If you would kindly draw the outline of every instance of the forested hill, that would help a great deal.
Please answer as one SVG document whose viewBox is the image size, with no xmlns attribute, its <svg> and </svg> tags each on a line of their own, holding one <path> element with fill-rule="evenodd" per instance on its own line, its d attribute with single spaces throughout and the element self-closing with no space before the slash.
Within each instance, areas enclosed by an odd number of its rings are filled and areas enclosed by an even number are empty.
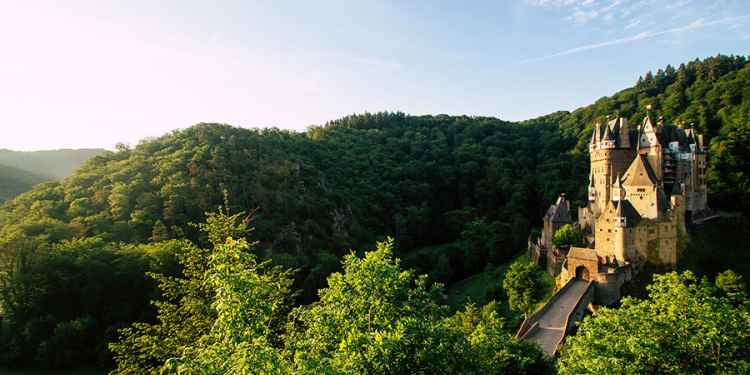
<svg viewBox="0 0 750 375">
<path fill-rule="evenodd" d="M 0 164 L 0 203 L 17 195 L 29 190 L 36 184 L 49 180 L 49 177 L 40 176 L 21 169 Z"/>
<path fill-rule="evenodd" d="M 523 122 L 527 124 L 548 124 L 558 127 L 563 137 L 574 137 L 578 141 L 572 153 L 586 153 L 595 120 L 607 115 L 620 115 L 628 117 L 630 121 L 640 123 L 650 104 L 653 113 L 663 116 L 666 122 L 695 128 L 706 136 L 710 143 L 708 186 L 710 190 L 710 205 L 717 208 L 740 209 L 750 213 L 750 127 L 750 68 L 747 57 L 718 55 L 704 60 L 695 60 L 677 67 L 668 66 L 654 73 L 650 72 L 638 78 L 636 84 L 609 97 L 601 98 L 591 105 L 578 109 L 571 113 L 561 112 Z"/>
<path fill-rule="evenodd" d="M 203 215 L 227 201 L 234 211 L 258 209 L 256 235 L 272 258 L 292 266 L 314 265 L 321 252 L 340 254 L 348 249 L 371 243 L 378 236 L 393 234 L 402 253 L 416 248 L 462 240 L 476 241 L 469 255 L 453 251 L 425 261 L 423 269 L 434 267 L 441 256 L 453 266 L 445 282 L 479 271 L 488 262 L 500 262 L 522 247 L 530 228 L 538 226 L 541 215 L 557 193 L 564 192 L 582 203 L 588 167 L 586 145 L 594 122 L 603 116 L 618 113 L 639 123 L 648 104 L 667 120 L 695 127 L 711 141 L 710 181 L 712 206 L 748 209 L 750 182 L 748 143 L 750 139 L 750 68 L 745 57 L 718 56 L 646 74 L 636 85 L 571 113 L 561 112 L 516 124 L 492 118 L 456 116 L 409 116 L 398 112 L 349 116 L 300 133 L 272 129 L 252 130 L 216 124 L 200 124 L 141 144 L 96 156 L 65 181 L 43 185 L 7 204 L 0 212 L 2 226 L 36 223 L 31 227 L 55 241 L 82 236 L 99 236 L 107 240 L 137 243 L 198 234 L 188 223 L 202 221 Z"/>
<path fill-rule="evenodd" d="M 68 149 L 37 151 L 14 151 L 0 148 L 0 203 L 30 190 L 35 185 L 45 181 L 59 180 L 70 175 L 88 159 L 105 151 L 101 149 Z"/>
<path fill-rule="evenodd" d="M 214 124 L 200 124 L 136 146 L 94 157 L 75 174 L 59 183 L 48 183 L 8 203 L 0 213 L 0 221 L 7 230 L 15 224 L 27 225 L 57 241 L 80 236 L 98 236 L 111 241 L 142 242 L 196 235 L 189 223 L 202 221 L 203 213 L 214 210 L 226 200 L 234 211 L 258 209 L 255 235 L 273 258 L 297 266 L 313 264 L 322 251 L 342 254 L 349 249 L 373 242 L 378 235 L 395 234 L 401 250 L 454 241 L 471 225 L 478 236 L 496 232 L 489 244 L 476 254 L 465 254 L 477 264 L 460 265 L 464 254 L 455 254 L 458 277 L 481 270 L 488 260 L 503 260 L 523 245 L 531 223 L 558 191 L 577 191 L 580 185 L 572 176 L 586 174 L 582 157 L 577 163 L 566 152 L 576 143 L 561 138 L 555 127 L 543 125 L 520 126 L 495 119 L 441 116 L 412 117 L 395 112 L 348 117 L 302 134 L 272 129 L 252 130 Z"/>
<path fill-rule="evenodd" d="M 145 271 L 176 273 L 173 254 L 185 244 L 164 240 L 186 238 L 198 246 L 209 246 L 207 238 L 193 223 L 204 223 L 206 213 L 228 206 L 231 213 L 255 211 L 253 239 L 260 241 L 254 252 L 276 264 L 295 269 L 293 289 L 302 289 L 295 303 L 310 303 L 326 284 L 326 276 L 340 267 L 339 259 L 351 249 L 366 249 L 387 234 L 395 237 L 396 254 L 405 265 L 448 285 L 484 270 L 490 264 L 506 263 L 524 247 L 528 236 L 558 193 L 568 193 L 575 205 L 583 203 L 588 173 L 587 144 L 595 121 L 617 112 L 638 124 L 649 105 L 668 122 L 680 122 L 705 134 L 710 141 L 709 202 L 711 207 L 750 210 L 750 68 L 745 57 L 718 56 L 646 74 L 636 85 L 583 108 L 516 123 L 485 117 L 447 116 L 411 116 L 400 113 L 355 114 L 299 133 L 274 129 L 247 129 L 218 124 L 200 124 L 112 152 L 98 152 L 66 179 L 42 184 L 0 206 L 0 297 L 5 318 L 0 331 L 0 364 L 45 362 L 55 367 L 97 362 L 110 367 L 107 342 L 116 339 L 116 329 L 135 321 L 154 321 L 154 312 L 148 303 L 157 293 L 151 280 L 143 277 Z M 0 152 L 0 165 L 10 160 L 7 152 Z"/>
<path fill-rule="evenodd" d="M 13 167 L 27 171 L 31 173 L 51 179 L 61 179 L 70 175 L 81 165 L 87 160 L 96 155 L 102 154 L 105 150 L 101 149 L 66 149 L 34 151 L 16 151 L 5 149 L 0 149 L 0 164 Z"/>
</svg>

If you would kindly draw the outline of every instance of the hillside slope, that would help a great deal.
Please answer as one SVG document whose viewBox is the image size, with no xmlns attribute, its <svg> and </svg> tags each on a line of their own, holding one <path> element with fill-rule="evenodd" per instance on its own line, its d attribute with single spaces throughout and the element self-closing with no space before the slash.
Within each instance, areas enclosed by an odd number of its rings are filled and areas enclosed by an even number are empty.
<svg viewBox="0 0 750 375">
<path fill-rule="evenodd" d="M 135 321 L 154 321 L 148 302 L 159 294 L 145 272 L 178 273 L 174 258 L 184 256 L 183 241 L 163 241 L 183 237 L 202 245 L 208 241 L 191 223 L 205 222 L 205 212 L 216 212 L 222 205 L 233 213 L 255 211 L 251 239 L 260 241 L 253 251 L 261 257 L 296 270 L 293 289 L 301 291 L 297 305 L 315 301 L 329 274 L 342 268 L 338 258 L 356 248 L 360 253 L 385 234 L 396 238 L 396 255 L 409 267 L 449 285 L 448 300 L 458 305 L 469 298 L 496 298 L 501 269 L 524 246 L 531 228 L 538 226 L 545 209 L 559 193 L 568 193 L 574 205 L 584 203 L 589 164 L 587 146 L 593 122 L 616 112 L 640 123 L 648 104 L 670 121 L 680 121 L 701 131 L 710 139 L 709 205 L 747 210 L 750 190 L 750 122 L 750 66 L 745 58 L 720 56 L 647 75 L 636 85 L 574 112 L 559 112 L 517 124 L 486 117 L 448 116 L 411 116 L 396 112 L 348 116 L 301 133 L 269 129 L 244 129 L 221 124 L 199 124 L 137 145 L 96 155 L 65 180 L 40 184 L 0 206 L 0 273 L 3 310 L 15 314 L 0 322 L 0 364 L 45 363 L 51 366 L 90 364 L 111 365 L 106 343 L 116 339 L 116 329 Z M 719 270 L 733 267 L 746 274 L 746 221 L 714 222 L 697 229 L 682 265 L 709 277 Z"/>
<path fill-rule="evenodd" d="M 40 176 L 46 177 L 50 179 L 61 179 L 70 175 L 87 160 L 94 156 L 104 153 L 105 149 L 68 149 L 33 151 L 16 151 L 4 149 L 0 149 L 0 164 L 24 170 Z"/>
<path fill-rule="evenodd" d="M 590 105 L 571 112 L 561 112 L 522 122 L 526 124 L 547 124 L 558 127 L 564 138 L 571 137 L 577 140 L 575 148 L 571 152 L 575 154 L 586 154 L 594 123 L 608 115 L 620 115 L 628 118 L 631 122 L 640 123 L 650 105 L 653 113 L 663 116 L 666 123 L 677 123 L 689 128 L 695 128 L 710 141 L 708 174 L 709 202 L 712 207 L 733 210 L 740 209 L 750 214 L 750 131 L 750 66 L 746 57 L 717 55 L 703 60 L 695 60 L 675 67 L 669 66 L 654 73 L 650 72 L 639 78 L 634 86 L 620 91 L 609 97 L 604 97 Z"/>
<path fill-rule="evenodd" d="M 573 112 L 559 112 L 518 124 L 485 117 L 447 116 L 410 116 L 399 113 L 364 114 L 346 117 L 300 133 L 272 129 L 252 130 L 217 124 L 201 124 L 125 149 L 96 156 L 64 182 L 47 184 L 15 199 L 0 210 L 0 223 L 6 226 L 40 221 L 50 228 L 32 226 L 38 231 L 52 230 L 59 238 L 96 235 L 110 240 L 140 243 L 167 238 L 198 235 L 189 223 L 202 221 L 204 214 L 227 202 L 234 211 L 259 209 L 255 233 L 270 256 L 289 266 L 308 267 L 318 262 L 321 253 L 345 254 L 349 249 L 367 245 L 383 234 L 396 236 L 402 254 L 424 246 L 452 243 L 444 252 L 415 260 L 414 266 L 424 269 L 447 266 L 442 282 L 452 282 L 482 270 L 487 262 L 502 263 L 524 246 L 529 229 L 537 225 L 545 209 L 558 193 L 567 193 L 577 205 L 583 202 L 588 171 L 587 143 L 594 122 L 609 114 L 618 113 L 640 123 L 649 104 L 668 121 L 682 122 L 703 132 L 711 142 L 709 178 L 710 205 L 749 209 L 750 195 L 750 158 L 746 141 L 750 138 L 750 68 L 745 57 L 718 56 L 645 75 L 636 85 Z"/>
<path fill-rule="evenodd" d="M 17 195 L 30 190 L 35 185 L 45 181 L 49 181 L 51 178 L 37 175 L 21 169 L 0 164 L 0 203 Z"/>
</svg>

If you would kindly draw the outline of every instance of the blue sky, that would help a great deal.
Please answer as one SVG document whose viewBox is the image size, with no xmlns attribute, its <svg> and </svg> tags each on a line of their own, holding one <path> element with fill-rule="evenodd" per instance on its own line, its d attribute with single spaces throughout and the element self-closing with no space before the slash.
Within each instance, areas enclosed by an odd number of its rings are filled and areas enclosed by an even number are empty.
<svg viewBox="0 0 750 375">
<path fill-rule="evenodd" d="M 411 114 L 459 114 L 493 116 L 508 120 L 527 119 L 559 110 L 572 110 L 631 85 L 645 72 L 718 53 L 750 55 L 750 1 L 564 0 L 531 0 L 482 2 L 404 1 L 214 1 L 0 1 L 0 130 L 0 148 L 31 150 L 65 147 L 112 147 L 118 142 L 130 143 L 200 122 L 220 122 L 247 127 L 273 126 L 299 130 L 353 113 L 399 110 Z"/>
</svg>

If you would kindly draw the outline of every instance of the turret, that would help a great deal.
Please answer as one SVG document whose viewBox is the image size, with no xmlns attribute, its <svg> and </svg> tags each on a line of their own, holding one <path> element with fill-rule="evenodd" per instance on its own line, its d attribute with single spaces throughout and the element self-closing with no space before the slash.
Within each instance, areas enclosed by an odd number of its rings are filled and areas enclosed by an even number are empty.
<svg viewBox="0 0 750 375">
<path fill-rule="evenodd" d="M 638 142 L 641 149 L 648 148 L 659 144 L 655 128 L 650 117 L 651 116 L 646 116 L 640 129 Z"/>
<path fill-rule="evenodd" d="M 657 135 L 657 131 L 648 115 L 644 120 L 640 136 L 639 137 L 639 149 L 637 153 L 647 155 L 649 163 L 655 173 L 657 182 L 661 183 L 663 175 L 663 159 L 662 146 Z"/>
<path fill-rule="evenodd" d="M 602 139 L 600 143 L 600 148 L 605 149 L 614 149 L 615 147 L 616 139 L 612 131 L 611 131 L 609 126 L 605 126 L 604 135 L 603 133 Z"/>
<path fill-rule="evenodd" d="M 614 239 L 613 237 L 614 245 L 614 255 L 618 262 L 624 262 L 625 260 L 626 232 L 627 224 L 627 219 L 623 211 L 624 201 L 620 200 L 617 204 L 617 208 L 615 214 L 615 222 Z"/>
<path fill-rule="evenodd" d="M 624 199 L 624 193 L 625 195 L 624 189 L 622 185 L 621 179 L 619 173 L 616 178 L 614 180 L 612 184 L 612 195 L 611 199 L 614 201 L 619 201 L 623 199 Z"/>
<path fill-rule="evenodd" d="M 625 215 L 624 216 L 623 208 L 622 208 L 624 204 L 622 200 L 620 200 L 617 204 L 617 208 L 615 214 L 615 226 L 619 228 L 623 228 L 627 227 L 627 219 Z"/>
<path fill-rule="evenodd" d="M 631 148 L 630 137 L 630 127 L 626 118 L 619 118 L 620 125 L 619 128 L 619 148 Z"/>
<path fill-rule="evenodd" d="M 600 131 L 600 124 L 596 122 L 595 126 L 590 143 L 589 147 L 591 152 L 592 151 L 598 148 Z"/>
</svg>

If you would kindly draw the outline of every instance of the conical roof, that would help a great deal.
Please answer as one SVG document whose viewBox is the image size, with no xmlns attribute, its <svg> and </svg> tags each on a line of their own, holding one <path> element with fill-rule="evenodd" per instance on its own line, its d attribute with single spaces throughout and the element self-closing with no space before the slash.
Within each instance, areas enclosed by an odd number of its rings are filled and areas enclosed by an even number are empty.
<svg viewBox="0 0 750 375">
<path fill-rule="evenodd" d="M 613 132 L 611 131 L 609 126 L 605 126 L 603 137 L 602 136 L 603 140 L 616 140 L 616 139 Z"/>
</svg>

